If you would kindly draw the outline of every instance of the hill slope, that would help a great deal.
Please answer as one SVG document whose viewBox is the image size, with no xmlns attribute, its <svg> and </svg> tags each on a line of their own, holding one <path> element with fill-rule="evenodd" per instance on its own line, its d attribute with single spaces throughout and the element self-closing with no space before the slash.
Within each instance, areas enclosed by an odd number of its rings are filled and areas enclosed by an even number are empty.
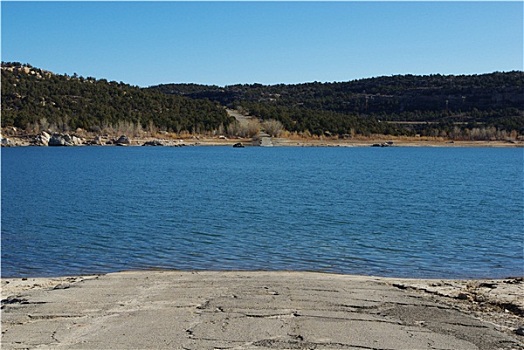
<svg viewBox="0 0 524 350">
<path fill-rule="evenodd" d="M 89 131 L 98 132 L 123 126 L 139 129 L 160 129 L 178 132 L 183 130 L 201 132 L 217 129 L 222 125 L 227 125 L 232 121 L 223 108 L 207 100 L 197 100 L 179 96 L 167 95 L 157 91 L 131 86 L 127 84 L 76 76 L 60 75 L 17 63 L 2 63 L 2 127 L 15 126 L 24 129 L 40 128 L 61 131 L 75 130 L 81 128 Z"/>
<path fill-rule="evenodd" d="M 344 134 L 351 132 L 364 133 L 408 134 L 412 133 L 433 134 L 450 133 L 457 129 L 490 128 L 500 131 L 524 133 L 524 72 L 516 71 L 504 73 L 496 72 L 491 74 L 450 76 L 440 75 L 418 76 L 408 75 L 372 78 L 346 82 L 324 83 L 319 82 L 289 85 L 282 84 L 269 86 L 257 84 L 220 87 L 191 84 L 168 84 L 155 86 L 150 88 L 165 93 L 197 99 L 208 99 L 255 115 L 263 119 L 276 119 L 281 121 L 288 130 L 302 132 L 307 130 L 319 135 L 326 131 Z"/>
<path fill-rule="evenodd" d="M 88 77 L 60 75 L 18 63 L 2 63 L 2 127 L 15 126 L 32 133 L 40 130 L 65 131 L 81 129 L 95 133 L 158 131 L 204 133 L 213 131 L 236 130 L 228 126 L 236 120 L 227 114 L 224 106 L 264 120 L 278 120 L 286 130 L 304 135 L 337 135 L 345 138 L 357 135 L 369 136 L 374 134 L 438 136 L 447 138 L 472 140 L 517 139 L 524 136 L 524 72 L 519 71 L 478 75 L 447 76 L 442 75 L 416 76 L 410 75 L 381 77 L 344 82 L 265 85 L 249 84 L 220 87 L 194 84 L 167 84 L 144 88 Z"/>
</svg>

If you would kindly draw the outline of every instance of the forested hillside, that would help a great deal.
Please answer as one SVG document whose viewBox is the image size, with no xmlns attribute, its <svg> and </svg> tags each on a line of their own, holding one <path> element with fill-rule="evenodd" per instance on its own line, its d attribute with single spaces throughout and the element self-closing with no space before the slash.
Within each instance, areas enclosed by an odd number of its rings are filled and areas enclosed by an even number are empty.
<svg viewBox="0 0 524 350">
<path fill-rule="evenodd" d="M 343 137 L 382 135 L 435 136 L 456 139 L 483 140 L 497 139 L 512 140 L 524 137 L 524 72 L 519 71 L 478 75 L 447 76 L 443 75 L 418 76 L 408 75 L 381 77 L 344 82 L 324 83 L 317 82 L 289 85 L 283 84 L 267 86 L 259 84 L 232 85 L 223 87 L 192 84 L 169 84 L 143 88 L 91 77 L 60 75 L 19 63 L 2 63 L 2 127 L 13 126 L 33 133 L 40 130 L 73 131 L 79 128 L 91 133 L 116 133 L 122 130 L 144 131 L 153 133 L 160 130 L 177 133 L 226 133 L 239 136 L 244 132 L 235 132 L 235 120 L 226 113 L 225 106 L 266 121 L 279 121 L 287 131 L 305 136 L 316 135 L 328 135 Z"/>
<path fill-rule="evenodd" d="M 220 87 L 191 84 L 167 84 L 150 88 L 166 93 L 198 99 L 208 99 L 265 119 L 275 119 L 281 121 L 287 130 L 301 132 L 307 131 L 319 135 L 326 132 L 341 134 L 368 134 L 375 133 L 401 135 L 419 134 L 431 136 L 450 136 L 457 134 L 479 137 L 495 137 L 512 133 L 524 134 L 524 72 L 516 71 L 504 73 L 498 72 L 489 74 L 452 76 L 440 75 L 419 76 L 409 75 L 382 77 L 335 83 L 321 83 L 317 82 L 291 85 L 282 84 L 267 86 L 257 84 Z"/>
<path fill-rule="evenodd" d="M 79 128 L 94 132 L 116 130 L 123 127 L 145 130 L 155 130 L 201 132 L 213 130 L 230 123 L 232 119 L 221 106 L 207 100 L 192 99 L 185 97 L 164 94 L 158 91 L 131 86 L 125 83 L 109 82 L 103 79 L 87 78 L 77 76 L 59 75 L 40 69 L 18 63 L 2 63 L 1 77 L 2 113 L 2 127 L 13 126 L 28 130 L 39 129 L 43 130 L 70 131 Z"/>
</svg>

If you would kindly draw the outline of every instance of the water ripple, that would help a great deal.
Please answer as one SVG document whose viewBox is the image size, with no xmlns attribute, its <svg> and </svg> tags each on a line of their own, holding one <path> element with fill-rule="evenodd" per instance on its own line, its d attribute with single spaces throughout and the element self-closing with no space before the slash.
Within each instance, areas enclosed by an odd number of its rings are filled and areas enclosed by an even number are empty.
<svg viewBox="0 0 524 350">
<path fill-rule="evenodd" d="M 101 148 L 70 149 L 32 148 L 2 149 L 2 275 L 7 276 L 43 276 L 155 268 L 241 270 L 306 270 L 408 277 L 499 277 L 521 274 L 523 244 L 520 230 L 524 226 L 522 149 L 391 149 L 386 151 L 366 149 L 301 148 L 285 149 L 201 147 L 183 149 Z M 46 200 L 35 201 L 35 192 Z"/>
</svg>

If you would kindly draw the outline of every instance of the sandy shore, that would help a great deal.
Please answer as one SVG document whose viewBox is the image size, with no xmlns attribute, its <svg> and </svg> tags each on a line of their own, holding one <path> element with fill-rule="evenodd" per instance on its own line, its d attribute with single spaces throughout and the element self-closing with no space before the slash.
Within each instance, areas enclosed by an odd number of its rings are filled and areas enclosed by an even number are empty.
<svg viewBox="0 0 524 350">
<path fill-rule="evenodd" d="M 2 279 L 2 349 L 36 348 L 46 349 L 331 349 L 524 349 L 524 336 L 519 334 L 524 323 L 524 283 L 522 278 L 499 280 L 414 280 L 301 272 L 227 272 L 134 271 L 102 275 L 56 278 Z"/>
</svg>

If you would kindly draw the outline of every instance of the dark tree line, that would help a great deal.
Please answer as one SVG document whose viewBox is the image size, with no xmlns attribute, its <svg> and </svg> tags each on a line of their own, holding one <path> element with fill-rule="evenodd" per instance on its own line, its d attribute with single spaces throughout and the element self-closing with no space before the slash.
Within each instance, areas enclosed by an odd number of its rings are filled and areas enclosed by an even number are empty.
<svg viewBox="0 0 524 350">
<path fill-rule="evenodd" d="M 434 75 L 424 76 L 402 75 L 364 79 L 346 82 L 322 83 L 318 82 L 288 85 L 282 84 L 267 86 L 259 84 L 234 85 L 223 87 L 192 84 L 170 84 L 155 86 L 150 89 L 200 100 L 207 99 L 230 107 L 244 110 L 263 119 L 279 119 L 289 131 L 309 131 L 314 134 L 321 134 L 327 131 L 344 134 L 354 131 L 361 134 L 380 133 L 399 135 L 421 134 L 432 135 L 438 130 L 448 134 L 458 126 L 463 129 L 480 127 L 491 128 L 524 134 L 524 72 L 514 71 L 477 75 Z"/>
<path fill-rule="evenodd" d="M 81 128 L 90 131 L 97 131 L 122 122 L 132 123 L 146 129 L 152 127 L 177 132 L 183 131 L 198 132 L 211 131 L 230 123 L 231 119 L 220 105 L 208 100 L 198 100 L 185 97 L 165 94 L 159 91 L 141 88 L 122 83 L 110 82 L 104 79 L 98 80 L 94 78 L 53 74 L 30 66 L 17 63 L 2 63 L 2 127 L 11 126 L 22 128 L 44 121 L 61 129 L 75 130 Z"/>
<path fill-rule="evenodd" d="M 95 132 L 120 124 L 130 124 L 143 129 L 157 129 L 176 132 L 186 131 L 200 133 L 227 128 L 234 120 L 225 113 L 224 107 L 234 108 L 266 120 L 279 120 L 288 131 L 318 135 L 413 135 L 417 134 L 430 136 L 499 138 L 510 135 L 514 138 L 524 134 L 524 72 L 519 71 L 474 75 L 431 75 L 425 76 L 403 75 L 381 77 L 344 82 L 265 85 L 257 84 L 232 85 L 223 87 L 194 84 L 167 84 L 145 88 L 89 77 L 59 75 L 17 62 L 2 64 L 2 127 L 15 126 L 24 129 L 37 124 L 43 127 L 50 125 L 63 130 L 82 129 Z"/>
</svg>

